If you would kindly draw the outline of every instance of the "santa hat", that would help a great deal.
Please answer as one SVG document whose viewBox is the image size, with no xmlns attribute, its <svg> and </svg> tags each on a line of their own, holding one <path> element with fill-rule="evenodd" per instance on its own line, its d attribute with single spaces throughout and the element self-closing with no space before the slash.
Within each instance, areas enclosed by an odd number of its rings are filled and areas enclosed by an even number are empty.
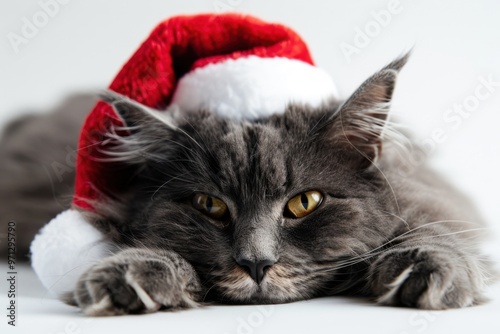
<svg viewBox="0 0 500 334">
<path fill-rule="evenodd" d="M 326 72 L 314 66 L 313 61 L 306 45 L 296 33 L 283 25 L 267 23 L 252 17 L 234 14 L 220 15 L 203 15 L 174 17 L 159 24 L 117 75 L 109 88 L 147 106 L 161 110 L 174 105 L 186 112 L 203 109 L 234 120 L 251 120 L 283 112 L 290 102 L 303 103 L 314 107 L 335 96 L 336 90 L 333 82 Z M 87 221 L 85 212 L 93 212 L 93 203 L 98 202 L 103 195 L 119 195 L 126 187 L 131 174 L 119 166 L 97 159 L 111 147 L 105 134 L 124 124 L 109 105 L 99 102 L 88 116 L 81 132 L 78 151 L 76 185 L 73 208 L 61 213 L 42 229 L 31 245 L 32 265 L 45 287 L 57 295 L 73 289 L 79 276 L 91 266 L 114 251 L 112 242 L 104 238 L 104 234 Z"/>
</svg>

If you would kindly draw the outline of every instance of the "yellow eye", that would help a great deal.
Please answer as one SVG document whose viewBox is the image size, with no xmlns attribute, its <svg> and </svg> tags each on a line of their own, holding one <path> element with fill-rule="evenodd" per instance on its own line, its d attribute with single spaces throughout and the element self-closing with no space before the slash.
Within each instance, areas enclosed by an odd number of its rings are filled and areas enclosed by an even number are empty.
<svg viewBox="0 0 500 334">
<path fill-rule="evenodd" d="M 218 220 L 224 219 L 228 212 L 227 205 L 221 200 L 215 197 L 205 194 L 201 193 L 197 193 L 193 196 L 192 203 L 193 207 L 209 217 Z"/>
<path fill-rule="evenodd" d="M 323 199 L 323 195 L 317 191 L 307 191 L 296 196 L 289 200 L 286 206 L 286 212 L 290 217 L 295 218 L 300 218 L 304 217 L 314 211 L 321 203 Z"/>
</svg>

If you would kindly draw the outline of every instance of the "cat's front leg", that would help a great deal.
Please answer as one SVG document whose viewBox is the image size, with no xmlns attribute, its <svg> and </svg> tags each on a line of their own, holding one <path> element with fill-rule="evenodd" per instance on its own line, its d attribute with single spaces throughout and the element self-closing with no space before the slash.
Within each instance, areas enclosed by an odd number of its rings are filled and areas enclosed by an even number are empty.
<svg viewBox="0 0 500 334">
<path fill-rule="evenodd" d="M 106 259 L 91 268 L 80 277 L 75 290 L 63 298 L 66 302 L 80 307 L 87 315 L 96 316 L 104 316 L 139 313 L 147 313 L 154 312 L 160 309 L 170 309 L 189 308 L 197 305 L 203 289 L 198 277 L 192 266 L 177 253 L 168 251 L 132 248 L 120 252 Z"/>
<path fill-rule="evenodd" d="M 484 274 L 479 263 L 478 255 L 461 252 L 458 248 L 441 245 L 429 245 L 422 244 L 408 247 L 393 248 L 381 254 L 376 261 L 371 264 L 368 277 L 369 288 L 379 304 L 388 305 L 415 307 L 425 309 L 438 309 L 459 308 L 478 304 L 482 301 L 481 292 L 484 282 Z"/>
</svg>

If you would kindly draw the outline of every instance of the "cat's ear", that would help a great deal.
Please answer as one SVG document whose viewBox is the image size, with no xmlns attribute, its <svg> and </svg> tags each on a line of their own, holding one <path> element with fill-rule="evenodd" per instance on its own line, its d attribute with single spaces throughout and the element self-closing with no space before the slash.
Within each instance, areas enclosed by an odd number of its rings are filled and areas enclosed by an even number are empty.
<svg viewBox="0 0 500 334">
<path fill-rule="evenodd" d="M 137 102 L 125 96 L 115 92 L 108 90 L 103 92 L 99 95 L 100 99 L 110 105 L 124 122 L 125 126 L 131 129 L 138 128 L 142 128 L 147 129 L 147 126 L 152 124 L 167 126 L 168 128 L 175 129 L 175 126 L 172 118 L 169 113 L 160 112 Z"/>
<path fill-rule="evenodd" d="M 359 167 L 366 168 L 376 161 L 382 150 L 382 136 L 385 129 L 391 101 L 397 78 L 399 72 L 407 61 L 409 54 L 408 53 L 389 64 L 365 81 L 339 108 L 333 117 L 334 123 L 334 138 L 337 143 L 341 143 L 349 149 L 355 151 L 355 156 L 361 159 L 356 162 Z"/>
<path fill-rule="evenodd" d="M 172 137 L 177 128 L 174 119 L 173 112 L 167 111 L 163 112 L 152 109 L 115 92 L 110 91 L 106 91 L 100 94 L 100 99 L 108 104 L 112 107 L 123 122 L 123 127 L 110 127 L 105 137 L 110 138 L 112 145 L 100 151 L 106 156 L 100 160 L 125 162 L 131 164 L 141 164 L 148 160 L 155 159 L 167 154 L 164 151 L 168 149 L 168 145 L 164 145 L 163 139 L 168 139 Z"/>
</svg>

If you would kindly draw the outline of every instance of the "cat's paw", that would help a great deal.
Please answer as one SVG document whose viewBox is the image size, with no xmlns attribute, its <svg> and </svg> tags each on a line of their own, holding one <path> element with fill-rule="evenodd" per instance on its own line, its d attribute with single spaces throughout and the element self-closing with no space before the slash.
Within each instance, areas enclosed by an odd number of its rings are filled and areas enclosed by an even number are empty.
<svg viewBox="0 0 500 334">
<path fill-rule="evenodd" d="M 425 309 L 442 309 L 466 307 L 479 303 L 482 298 L 478 288 L 481 283 L 480 273 L 471 268 L 470 261 L 456 253 L 445 250 L 433 250 L 411 249 L 409 250 L 398 250 L 389 252 L 383 255 L 371 265 L 369 276 L 369 282 L 371 290 L 374 294 L 378 303 L 385 305 L 415 307 Z"/>
<path fill-rule="evenodd" d="M 176 309 L 193 307 L 197 306 L 195 295 L 199 292 L 199 286 L 194 283 L 190 266 L 175 259 L 160 256 L 143 251 L 128 250 L 106 259 L 93 267 L 81 276 L 77 284 L 76 290 L 64 298 L 79 307 L 89 316 L 107 316 L 127 314 L 150 313 L 162 309 Z"/>
</svg>

